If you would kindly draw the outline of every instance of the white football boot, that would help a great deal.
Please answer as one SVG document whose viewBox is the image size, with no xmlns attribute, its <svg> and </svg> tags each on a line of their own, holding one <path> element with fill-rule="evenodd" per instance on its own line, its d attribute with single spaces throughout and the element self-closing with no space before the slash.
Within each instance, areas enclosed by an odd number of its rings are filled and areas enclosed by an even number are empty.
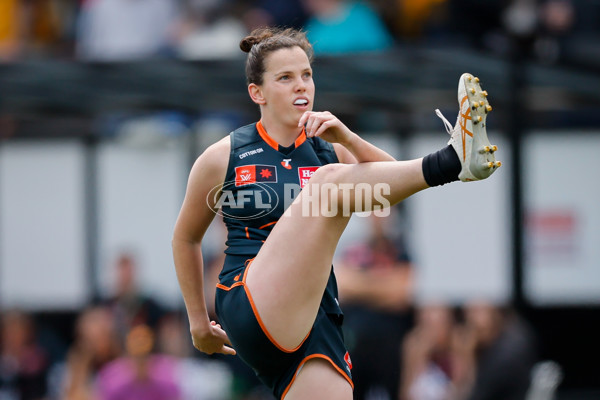
<svg viewBox="0 0 600 400">
<path fill-rule="evenodd" d="M 501 166 L 501 162 L 495 160 L 495 153 L 497 146 L 491 145 L 487 137 L 486 128 L 486 116 L 492 109 L 487 99 L 488 93 L 482 90 L 478 78 L 468 73 L 464 73 L 460 78 L 458 86 L 458 99 L 460 110 L 454 128 L 437 108 L 435 112 L 442 119 L 448 132 L 451 136 L 449 142 L 458 154 L 462 167 L 459 177 L 462 182 L 481 180 L 490 176 L 497 168 Z"/>
</svg>

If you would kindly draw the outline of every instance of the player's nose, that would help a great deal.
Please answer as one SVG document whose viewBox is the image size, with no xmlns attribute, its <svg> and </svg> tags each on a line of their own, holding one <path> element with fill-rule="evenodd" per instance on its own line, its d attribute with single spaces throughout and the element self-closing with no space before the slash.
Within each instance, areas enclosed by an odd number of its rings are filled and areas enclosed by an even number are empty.
<svg viewBox="0 0 600 400">
<path fill-rule="evenodd" d="M 306 82 L 300 77 L 295 80 L 295 91 L 298 92 L 302 92 L 306 90 Z"/>
</svg>

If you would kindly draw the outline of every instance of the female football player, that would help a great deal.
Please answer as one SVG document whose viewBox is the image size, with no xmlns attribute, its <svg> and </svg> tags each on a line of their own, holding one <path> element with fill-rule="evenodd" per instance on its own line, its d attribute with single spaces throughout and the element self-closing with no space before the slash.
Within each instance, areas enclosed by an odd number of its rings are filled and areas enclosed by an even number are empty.
<svg viewBox="0 0 600 400">
<path fill-rule="evenodd" d="M 302 31 L 265 28 L 253 32 L 241 41 L 240 48 L 247 53 L 246 70 L 249 97 L 260 109 L 261 117 L 258 122 L 240 128 L 205 150 L 192 167 L 185 197 L 175 228 L 172 244 L 177 275 L 187 310 L 193 342 L 196 348 L 206 353 L 238 354 L 279 399 L 352 399 L 351 359 L 344 345 L 341 329 L 342 313 L 337 302 L 337 290 L 331 262 L 339 239 L 354 211 L 381 210 L 427 188 L 458 180 L 467 181 L 487 178 L 499 166 L 494 157 L 495 146 L 489 144 L 485 129 L 486 114 L 491 108 L 475 77 L 464 73 L 459 82 L 460 114 L 454 128 L 442 117 L 451 136 L 448 146 L 419 160 L 395 161 L 389 154 L 360 138 L 329 111 L 313 111 L 315 91 L 312 67 L 312 48 Z M 217 287 L 216 307 L 219 323 L 209 320 L 203 289 L 203 263 L 200 250 L 202 239 L 216 212 L 222 213 L 228 230 L 226 257 Z"/>
</svg>

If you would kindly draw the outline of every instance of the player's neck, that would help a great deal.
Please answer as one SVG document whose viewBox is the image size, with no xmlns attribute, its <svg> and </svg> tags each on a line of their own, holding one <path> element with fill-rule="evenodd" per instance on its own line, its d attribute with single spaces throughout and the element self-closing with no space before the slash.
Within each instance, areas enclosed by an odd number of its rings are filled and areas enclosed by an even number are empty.
<svg viewBox="0 0 600 400">
<path fill-rule="evenodd" d="M 292 125 L 285 124 L 279 121 L 267 118 L 264 115 L 261 119 L 261 122 L 265 130 L 270 137 L 282 146 L 287 147 L 291 146 L 302 132 L 302 128 Z"/>
</svg>

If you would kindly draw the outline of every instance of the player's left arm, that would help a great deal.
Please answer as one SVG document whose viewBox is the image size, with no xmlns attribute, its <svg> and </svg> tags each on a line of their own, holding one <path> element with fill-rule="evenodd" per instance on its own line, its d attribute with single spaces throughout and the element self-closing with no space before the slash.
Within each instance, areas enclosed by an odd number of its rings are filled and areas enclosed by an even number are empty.
<svg viewBox="0 0 600 400">
<path fill-rule="evenodd" d="M 388 153 L 363 139 L 347 127 L 334 115 L 327 111 L 322 112 L 306 111 L 299 120 L 299 126 L 305 125 L 307 137 L 319 137 L 333 144 L 339 162 L 348 164 L 381 161 L 395 161 L 395 159 Z"/>
</svg>

